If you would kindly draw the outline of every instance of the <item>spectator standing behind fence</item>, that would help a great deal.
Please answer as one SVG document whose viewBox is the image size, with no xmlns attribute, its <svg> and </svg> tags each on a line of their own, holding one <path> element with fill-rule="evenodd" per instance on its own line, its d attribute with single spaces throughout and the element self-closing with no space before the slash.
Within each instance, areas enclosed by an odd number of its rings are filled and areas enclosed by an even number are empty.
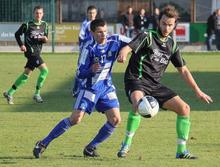
<svg viewBox="0 0 220 167">
<path fill-rule="evenodd" d="M 134 19 L 134 25 L 135 33 L 138 34 L 141 32 L 144 32 L 147 28 L 147 18 L 145 14 L 145 9 L 142 8 L 139 12 L 139 13 Z"/>
<path fill-rule="evenodd" d="M 148 17 L 148 24 L 147 28 L 150 29 L 157 29 L 157 28 L 159 21 L 159 16 L 160 12 L 159 8 L 155 8 L 154 11 L 154 13 Z"/>
<path fill-rule="evenodd" d="M 216 23 L 215 21 L 216 25 L 215 35 L 216 41 L 215 39 L 216 45 L 217 50 L 220 50 L 220 9 L 217 9 L 216 12 L 216 18 L 215 16 L 216 20 Z"/>
<path fill-rule="evenodd" d="M 98 18 L 100 19 L 104 19 L 105 17 L 105 13 L 103 9 L 100 9 L 98 12 Z"/>
<path fill-rule="evenodd" d="M 214 48 L 212 48 L 212 43 L 215 37 L 213 36 L 215 36 L 216 20 L 216 11 L 215 11 L 208 17 L 207 22 L 207 31 L 206 29 L 207 36 L 206 40 L 207 50 L 210 51 Z"/>
<path fill-rule="evenodd" d="M 134 29 L 134 21 L 133 23 L 134 18 L 133 9 L 130 5 L 129 7 L 128 5 L 126 14 L 123 15 L 122 20 L 122 24 L 124 28 L 126 36 L 132 38 Z"/>
</svg>

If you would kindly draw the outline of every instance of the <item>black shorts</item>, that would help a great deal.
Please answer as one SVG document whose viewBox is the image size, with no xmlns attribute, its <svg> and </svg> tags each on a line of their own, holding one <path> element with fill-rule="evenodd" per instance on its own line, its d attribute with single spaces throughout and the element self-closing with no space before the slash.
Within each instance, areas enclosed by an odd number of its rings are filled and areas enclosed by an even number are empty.
<svg viewBox="0 0 220 167">
<path fill-rule="evenodd" d="M 125 82 L 125 88 L 126 94 L 130 102 L 131 102 L 130 98 L 130 94 L 134 91 L 136 90 L 140 90 L 140 91 L 144 92 L 145 96 L 147 95 L 152 96 L 157 99 L 158 102 L 160 106 L 161 109 L 163 105 L 163 104 L 170 99 L 178 95 L 173 91 L 165 86 L 161 84 L 160 83 L 153 86 L 149 85 L 150 84 L 145 84 L 141 81 L 130 80 Z"/>
<path fill-rule="evenodd" d="M 25 68 L 28 68 L 32 70 L 32 71 L 36 68 L 40 66 L 40 65 L 44 63 L 43 59 L 40 57 L 40 54 L 39 56 L 35 55 L 28 54 L 27 56 L 25 53 L 25 57 L 27 58 L 27 64 L 26 62 Z"/>
</svg>

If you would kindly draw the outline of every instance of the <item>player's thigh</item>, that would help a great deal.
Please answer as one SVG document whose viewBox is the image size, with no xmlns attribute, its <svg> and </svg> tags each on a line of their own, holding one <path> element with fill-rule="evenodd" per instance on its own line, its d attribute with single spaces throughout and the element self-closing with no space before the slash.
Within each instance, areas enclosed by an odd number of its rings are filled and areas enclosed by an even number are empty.
<svg viewBox="0 0 220 167">
<path fill-rule="evenodd" d="M 119 108 L 119 102 L 115 89 L 116 88 L 112 85 L 113 86 L 109 86 L 105 88 L 106 89 L 101 92 L 95 107 L 97 108 L 95 109 L 99 112 L 105 113 L 108 110 L 114 108 Z"/>
<path fill-rule="evenodd" d="M 36 56 L 30 55 L 27 57 L 27 62 L 25 66 L 25 68 L 28 68 L 32 70 L 32 71 L 36 68 L 37 68 L 42 65 L 45 66 L 46 66 L 46 65 L 43 60 L 40 56 Z"/>
<path fill-rule="evenodd" d="M 131 93 L 130 97 L 132 104 L 134 110 L 136 111 L 138 107 L 139 100 L 143 97 L 144 97 L 144 92 L 140 90 L 135 90 Z"/>
<path fill-rule="evenodd" d="M 130 80 L 125 82 L 125 88 L 126 94 L 128 98 L 130 103 L 132 103 L 132 107 L 133 111 L 136 111 L 137 109 L 138 102 L 145 94 L 149 94 L 146 90 L 145 92 L 144 86 L 140 81 Z"/>
<path fill-rule="evenodd" d="M 188 116 L 190 113 L 190 108 L 188 104 L 182 100 L 179 96 L 176 96 L 172 98 L 165 102 L 162 107 L 169 110 L 173 111 L 179 115 Z"/>
<path fill-rule="evenodd" d="M 83 111 L 89 114 L 91 114 L 94 110 L 96 104 L 99 97 L 99 94 L 95 94 L 94 92 L 88 90 L 82 89 L 81 89 L 78 94 L 76 98 L 75 105 L 74 103 L 73 109 L 76 110 Z"/>
<path fill-rule="evenodd" d="M 48 68 L 47 67 L 46 63 L 43 63 L 37 68 L 41 70 L 42 69 Z"/>
<path fill-rule="evenodd" d="M 106 111 L 105 112 L 108 122 L 109 122 L 114 126 L 116 127 L 121 121 L 121 118 L 119 108 L 113 108 L 111 109 L 110 109 Z"/>
</svg>

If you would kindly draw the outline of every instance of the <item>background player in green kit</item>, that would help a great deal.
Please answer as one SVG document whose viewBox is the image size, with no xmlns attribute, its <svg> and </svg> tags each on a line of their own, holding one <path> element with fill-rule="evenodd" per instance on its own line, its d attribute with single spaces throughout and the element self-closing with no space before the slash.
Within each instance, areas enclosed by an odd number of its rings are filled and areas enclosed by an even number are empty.
<svg viewBox="0 0 220 167">
<path fill-rule="evenodd" d="M 143 96 L 148 95 L 155 97 L 158 101 L 161 108 L 173 111 L 177 114 L 176 125 L 177 141 L 176 159 L 194 159 L 198 158 L 194 156 L 187 151 L 186 144 L 190 129 L 190 106 L 185 102 L 172 90 L 161 84 L 160 80 L 170 61 L 175 67 L 179 73 L 195 93 L 198 98 L 208 103 L 212 102 L 212 99 L 201 90 L 196 83 L 187 67 L 183 58 L 181 57 L 179 49 L 176 44 L 175 40 L 170 35 L 177 25 L 178 14 L 175 8 L 171 6 L 167 6 L 161 11 L 159 18 L 159 26 L 157 31 L 150 30 L 140 34 L 121 50 L 118 57 L 118 62 L 124 62 L 129 52 L 133 51 L 130 60 L 126 70 L 124 79 L 125 83 L 125 90 L 130 102 L 132 103 L 132 111 L 129 112 L 127 123 L 126 136 L 118 153 L 118 157 L 126 157 L 131 145 L 132 138 L 139 126 L 141 117 L 137 113 L 138 102 Z"/>
<path fill-rule="evenodd" d="M 43 85 L 46 78 L 48 74 L 48 70 L 47 66 L 44 62 L 40 55 L 41 53 L 42 48 L 42 44 L 47 42 L 48 40 L 48 25 L 45 21 L 41 21 L 44 14 L 43 12 L 43 8 L 40 6 L 36 6 L 34 9 L 34 19 L 26 23 L 23 23 L 20 27 L 15 34 L 15 37 L 21 51 L 23 51 L 25 56 L 27 59 L 27 63 L 26 63 L 24 72 L 17 78 L 12 86 L 8 91 L 3 93 L 4 96 L 7 100 L 8 104 L 14 104 L 13 101 L 13 95 L 20 86 L 27 82 L 28 79 L 34 69 L 37 68 L 41 71 L 40 72 L 38 79 L 37 78 L 36 89 L 33 98 L 36 102 L 40 103 L 44 102 L 40 95 L 40 90 Z M 21 37 L 23 33 L 24 35 L 24 44 L 21 40 Z"/>
</svg>

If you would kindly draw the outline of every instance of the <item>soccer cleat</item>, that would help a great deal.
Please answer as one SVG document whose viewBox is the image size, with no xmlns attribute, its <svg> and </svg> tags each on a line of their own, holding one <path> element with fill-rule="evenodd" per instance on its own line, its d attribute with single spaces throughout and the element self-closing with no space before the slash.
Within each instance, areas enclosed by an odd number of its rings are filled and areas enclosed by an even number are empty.
<svg viewBox="0 0 220 167">
<path fill-rule="evenodd" d="M 10 105 L 14 104 L 13 99 L 12 95 L 11 97 L 7 92 L 4 92 L 3 95 L 5 99 L 6 97 L 8 104 L 12 104 Z"/>
<path fill-rule="evenodd" d="M 118 157 L 121 158 L 125 158 L 127 155 L 129 151 L 129 147 L 131 147 L 127 144 L 122 143 L 121 147 L 118 153 L 117 154 Z"/>
<path fill-rule="evenodd" d="M 83 151 L 84 158 L 85 157 L 98 157 L 101 156 L 97 153 L 96 148 L 97 147 L 90 147 L 86 146 Z"/>
<path fill-rule="evenodd" d="M 34 100 L 38 103 L 43 103 L 43 100 L 41 96 L 37 94 L 36 93 L 33 97 L 33 101 Z"/>
<path fill-rule="evenodd" d="M 191 154 L 186 150 L 187 151 L 185 151 L 182 153 L 176 153 L 176 159 L 195 159 L 199 158 Z"/>
<path fill-rule="evenodd" d="M 42 141 L 38 141 L 35 145 L 34 149 L 33 150 L 33 154 L 35 158 L 40 158 L 43 152 L 45 151 L 46 147 L 47 146 L 45 146 L 40 142 Z"/>
</svg>

